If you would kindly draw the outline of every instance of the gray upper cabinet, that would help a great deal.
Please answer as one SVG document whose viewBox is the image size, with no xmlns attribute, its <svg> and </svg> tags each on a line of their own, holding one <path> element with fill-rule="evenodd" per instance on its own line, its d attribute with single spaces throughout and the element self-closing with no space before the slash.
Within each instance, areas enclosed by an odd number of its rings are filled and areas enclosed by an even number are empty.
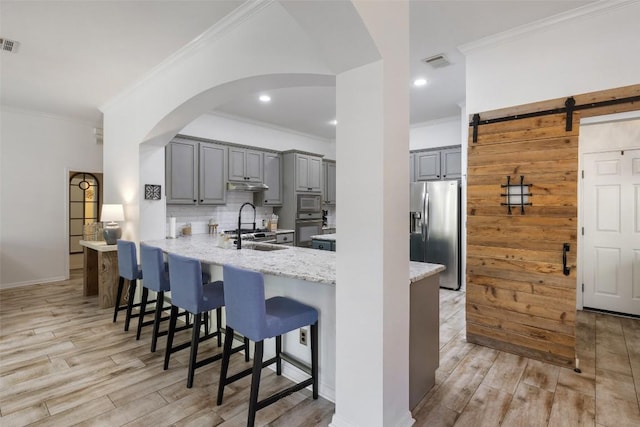
<svg viewBox="0 0 640 427">
<path fill-rule="evenodd" d="M 199 204 L 226 204 L 225 176 L 226 176 L 225 163 L 227 148 L 221 145 L 204 143 L 200 143 L 199 160 L 200 169 L 199 178 Z"/>
<path fill-rule="evenodd" d="M 413 168 L 410 172 L 412 181 L 445 180 L 461 178 L 461 149 L 458 145 L 457 147 L 412 152 L 410 156 Z"/>
<path fill-rule="evenodd" d="M 326 205 L 336 205 L 336 163 L 331 161 L 323 161 L 323 203 Z"/>
<path fill-rule="evenodd" d="M 414 164 L 415 178 L 417 181 L 426 180 L 436 180 L 440 179 L 440 151 L 429 151 L 427 152 L 421 152 L 415 153 L 415 166 Z"/>
<path fill-rule="evenodd" d="M 196 204 L 198 199 L 198 143 L 190 141 L 182 141 L 174 140 L 167 145 L 165 149 L 166 177 L 166 200 L 167 204 Z"/>
<path fill-rule="evenodd" d="M 226 204 L 226 199 L 225 185 L 226 181 L 226 165 L 227 147 L 218 144 L 200 143 L 192 141 L 176 139 L 167 145 L 165 153 L 166 167 L 166 186 L 167 204 Z"/>
<path fill-rule="evenodd" d="M 307 192 L 322 192 L 322 159 L 319 157 L 303 154 L 295 153 L 295 163 L 296 191 Z"/>
<path fill-rule="evenodd" d="M 416 181 L 415 172 L 415 154 L 410 152 L 409 163 L 410 182 L 414 182 Z"/>
<path fill-rule="evenodd" d="M 254 193 L 254 201 L 258 204 L 264 206 L 279 206 L 283 204 L 282 187 L 282 175 L 283 173 L 282 156 L 277 153 L 264 152 L 263 155 L 263 160 L 264 182 L 269 188 L 265 191 Z"/>
<path fill-rule="evenodd" d="M 262 152 L 248 149 L 233 147 L 229 147 L 229 175 L 228 177 L 230 181 L 255 182 L 263 182 L 263 165 Z"/>
<path fill-rule="evenodd" d="M 441 151 L 441 165 L 442 179 L 457 179 L 461 178 L 461 148 L 454 148 L 452 149 L 446 149 Z"/>
</svg>

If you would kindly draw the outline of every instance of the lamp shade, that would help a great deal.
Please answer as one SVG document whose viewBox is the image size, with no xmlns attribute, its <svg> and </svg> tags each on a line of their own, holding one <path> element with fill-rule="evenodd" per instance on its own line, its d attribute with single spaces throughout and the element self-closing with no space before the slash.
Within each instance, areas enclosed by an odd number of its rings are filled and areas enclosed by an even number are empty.
<svg viewBox="0 0 640 427">
<path fill-rule="evenodd" d="M 101 222 L 111 222 L 124 221 L 124 213 L 122 204 L 103 204 L 102 208 L 101 217 Z"/>
</svg>

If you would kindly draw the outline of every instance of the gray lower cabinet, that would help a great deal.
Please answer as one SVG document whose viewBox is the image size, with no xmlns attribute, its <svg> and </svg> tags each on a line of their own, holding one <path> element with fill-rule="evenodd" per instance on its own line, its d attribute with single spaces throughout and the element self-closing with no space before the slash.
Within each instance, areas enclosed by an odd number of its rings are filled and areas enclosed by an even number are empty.
<svg viewBox="0 0 640 427">
<path fill-rule="evenodd" d="M 187 204 L 191 205 L 200 204 L 226 204 L 225 178 L 226 174 L 226 147 L 221 145 L 179 139 L 175 139 L 165 148 L 166 176 L 166 192 L 167 204 Z"/>
<path fill-rule="evenodd" d="M 254 182 L 263 182 L 263 159 L 262 152 L 238 147 L 229 147 L 229 181 Z"/>
<path fill-rule="evenodd" d="M 314 249 L 331 251 L 335 251 L 335 241 L 324 240 L 318 239 L 312 239 L 312 248 Z"/>
<path fill-rule="evenodd" d="M 291 233 L 278 233 L 276 236 L 276 244 L 288 245 L 292 246 L 295 242 L 294 232 L 289 232 Z"/>
<path fill-rule="evenodd" d="M 444 148 L 412 152 L 409 159 L 412 163 L 412 169 L 410 166 L 410 174 L 412 181 L 424 181 L 439 180 L 460 179 L 462 170 L 461 161 L 461 148 L 458 146 L 450 148 Z"/>
<path fill-rule="evenodd" d="M 254 193 L 254 202 L 259 205 L 264 206 L 280 206 L 283 204 L 282 177 L 283 171 L 282 156 L 278 153 L 263 152 L 263 161 L 264 183 L 269 187 L 268 190 Z"/>
<path fill-rule="evenodd" d="M 331 161 L 323 161 L 323 203 L 326 205 L 336 205 L 336 163 Z"/>
</svg>

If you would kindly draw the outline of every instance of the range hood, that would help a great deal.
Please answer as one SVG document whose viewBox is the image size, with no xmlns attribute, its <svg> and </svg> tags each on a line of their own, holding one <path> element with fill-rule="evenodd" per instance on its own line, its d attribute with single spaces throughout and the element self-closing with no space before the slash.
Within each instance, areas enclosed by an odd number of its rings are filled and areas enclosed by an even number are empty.
<svg viewBox="0 0 640 427">
<path fill-rule="evenodd" d="M 238 191 L 255 192 L 259 192 L 264 191 L 270 189 L 266 184 L 262 183 L 228 182 L 227 185 L 227 191 Z"/>
</svg>

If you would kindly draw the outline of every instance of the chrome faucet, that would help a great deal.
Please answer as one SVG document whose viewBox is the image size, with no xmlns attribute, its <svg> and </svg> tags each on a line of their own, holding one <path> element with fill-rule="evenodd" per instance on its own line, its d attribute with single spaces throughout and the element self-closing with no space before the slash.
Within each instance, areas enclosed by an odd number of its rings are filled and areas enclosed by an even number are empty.
<svg viewBox="0 0 640 427">
<path fill-rule="evenodd" d="M 255 231 L 256 211 L 255 207 L 252 203 L 246 202 L 240 207 L 239 212 L 238 218 L 237 239 L 237 249 L 240 250 L 241 248 L 241 215 L 243 208 L 247 205 L 251 206 L 253 209 L 254 216 L 253 223 L 253 228 Z"/>
</svg>

